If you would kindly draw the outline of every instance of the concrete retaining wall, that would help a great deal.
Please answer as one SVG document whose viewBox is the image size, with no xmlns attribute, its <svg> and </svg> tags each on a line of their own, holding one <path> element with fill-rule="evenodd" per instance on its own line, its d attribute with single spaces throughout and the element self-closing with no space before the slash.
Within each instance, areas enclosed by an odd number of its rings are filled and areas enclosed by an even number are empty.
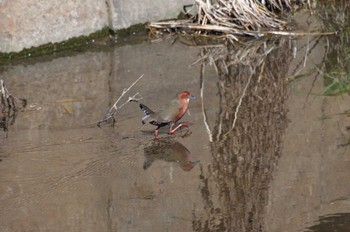
<svg viewBox="0 0 350 232">
<path fill-rule="evenodd" d="M 120 0 L 111 0 L 113 4 L 112 15 L 112 21 L 113 29 L 119 29 L 128 27 L 131 25 L 151 21 L 157 21 L 163 19 L 168 19 L 176 17 L 180 12 L 183 8 L 183 5 L 193 4 L 195 0 L 178 0 L 174 1 L 168 0 L 144 0 L 140 1 Z"/>
<path fill-rule="evenodd" d="M 61 42 L 71 38 L 83 35 L 87 35 L 107 27 L 115 30 L 125 28 L 137 23 L 141 23 L 149 21 L 153 21 L 175 17 L 180 11 L 183 5 L 192 3 L 192 0 L 179 0 L 175 1 L 161 0 L 146 0 L 140 1 L 118 0 L 77 0 L 73 1 L 67 0 L 0 0 L 0 53 L 18 52 L 24 49 L 38 46 L 49 43 Z"/>
</svg>

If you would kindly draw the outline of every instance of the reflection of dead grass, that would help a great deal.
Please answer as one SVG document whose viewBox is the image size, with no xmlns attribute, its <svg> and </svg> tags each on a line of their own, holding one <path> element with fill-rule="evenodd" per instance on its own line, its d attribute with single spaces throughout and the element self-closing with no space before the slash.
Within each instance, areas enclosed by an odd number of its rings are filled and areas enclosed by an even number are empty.
<svg viewBox="0 0 350 232">
<path fill-rule="evenodd" d="M 293 81 L 314 75 L 314 83 L 319 76 L 324 78 L 325 87 L 322 93 L 318 93 L 316 94 L 331 95 L 338 95 L 350 92 L 350 76 L 348 68 L 350 63 L 350 53 L 349 44 L 350 28 L 348 23 L 350 19 L 350 2 L 346 0 L 333 1 L 335 2 L 325 1 L 318 1 L 318 8 L 313 9 L 313 11 L 323 23 L 323 31 L 336 31 L 338 36 L 324 37 L 321 36 L 309 37 L 304 46 L 299 48 L 298 50 L 305 49 L 305 54 L 304 59 L 300 61 L 292 72 L 292 76 L 288 77 L 288 81 Z M 325 39 L 326 51 L 322 64 L 314 67 L 308 71 L 303 73 L 305 67 L 308 60 L 308 57 L 319 44 L 324 42 Z M 311 86 L 307 99 L 311 93 L 314 86 Z"/>
<path fill-rule="evenodd" d="M 263 73 L 265 72 L 265 61 L 267 56 L 275 49 L 280 48 L 286 41 L 281 42 L 282 39 L 278 37 L 267 39 L 263 39 L 251 41 L 239 45 L 233 44 L 226 46 L 203 48 L 199 59 L 192 64 L 193 65 L 201 64 L 201 87 L 202 111 L 204 123 L 209 137 L 209 141 L 213 142 L 213 134 L 209 124 L 206 119 L 205 107 L 203 98 L 204 92 L 204 66 L 209 64 L 214 66 L 218 74 L 222 76 L 229 75 L 229 71 L 232 67 L 239 66 L 244 74 L 237 74 L 240 75 L 244 75 L 247 81 L 244 86 L 242 86 L 243 91 L 237 99 L 239 99 L 235 108 L 234 119 L 231 126 L 231 129 L 224 133 L 225 138 L 234 130 L 238 117 L 239 112 L 242 105 L 243 98 L 246 96 L 247 90 L 253 77 L 257 79 L 256 82 L 259 84 L 264 77 Z M 254 92 L 256 93 L 259 86 L 256 84 Z M 225 84 L 221 82 L 220 86 L 224 86 Z M 255 96 L 262 100 L 260 96 L 256 95 Z M 258 69 L 258 75 L 256 72 Z"/>
<path fill-rule="evenodd" d="M 201 190 L 205 213 L 201 215 L 194 214 L 193 224 L 196 231 L 259 231 L 264 229 L 264 212 L 268 197 L 268 186 L 272 177 L 272 173 L 281 153 L 282 142 L 284 131 L 287 125 L 287 108 L 285 104 L 287 92 L 285 76 L 289 67 L 292 51 L 287 40 L 282 37 L 248 43 L 238 46 L 229 46 L 221 48 L 206 49 L 198 63 L 215 64 L 219 77 L 218 86 L 220 101 L 220 108 L 215 125 L 211 126 L 212 140 L 211 147 L 213 160 L 206 170 L 202 167 L 201 172 L 202 185 Z M 213 196 L 218 198 L 213 201 Z"/>
</svg>

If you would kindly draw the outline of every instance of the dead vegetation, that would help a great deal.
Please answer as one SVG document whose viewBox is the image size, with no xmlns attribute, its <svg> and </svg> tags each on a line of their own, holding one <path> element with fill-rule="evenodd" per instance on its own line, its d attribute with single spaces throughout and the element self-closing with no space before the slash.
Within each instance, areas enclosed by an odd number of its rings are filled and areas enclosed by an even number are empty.
<svg viewBox="0 0 350 232">
<path fill-rule="evenodd" d="M 132 87 L 143 78 L 144 74 L 142 74 L 139 78 L 134 81 L 129 87 L 124 89 L 122 93 L 113 105 L 105 115 L 97 124 L 98 127 L 100 127 L 102 123 L 107 123 L 111 121 L 112 121 L 112 123 L 113 127 L 116 120 L 115 119 L 115 114 L 123 107 L 128 103 L 131 102 L 137 102 L 142 99 L 142 98 L 138 92 L 133 95 L 134 96 L 129 96 L 127 100 L 123 103 L 121 104 L 119 103 L 123 97 L 127 94 Z"/>
<path fill-rule="evenodd" d="M 187 33 L 201 35 L 211 34 L 213 35 L 222 36 L 231 41 L 239 41 L 237 36 L 248 35 L 256 37 L 260 37 L 262 33 L 266 33 L 260 30 L 263 29 L 282 31 L 287 28 L 287 21 L 278 15 L 283 15 L 286 10 L 290 8 L 290 0 L 217 0 L 194 0 L 193 8 L 197 9 L 197 13 L 188 19 L 182 20 L 163 22 L 153 22 L 149 24 L 149 27 L 152 35 L 158 35 L 165 31 L 171 32 L 172 31 L 180 30 Z"/>
<path fill-rule="evenodd" d="M 27 100 L 25 99 L 16 97 L 12 95 L 6 87 L 4 82 L 1 78 L 0 81 L 0 129 L 3 129 L 4 131 L 8 131 L 8 126 L 14 124 L 16 116 L 18 110 L 21 109 L 25 108 L 27 104 Z"/>
<path fill-rule="evenodd" d="M 220 108 L 214 124 L 207 123 L 207 131 L 211 142 L 212 162 L 206 166 L 201 166 L 201 194 L 204 204 L 204 213 L 194 210 L 192 223 L 195 231 L 264 231 L 265 207 L 268 201 L 268 187 L 272 179 L 272 175 L 281 153 L 284 132 L 287 126 L 287 116 L 288 108 L 286 104 L 287 97 L 287 84 L 285 77 L 291 62 L 293 49 L 290 45 L 290 40 L 284 37 L 274 37 L 269 39 L 265 38 L 250 43 L 240 44 L 236 43 L 221 47 L 202 49 L 201 58 L 196 62 L 202 65 L 211 64 L 216 68 L 218 75 L 218 92 Z M 205 75 L 203 67 L 202 77 L 203 89 L 205 80 L 211 76 Z"/>
<path fill-rule="evenodd" d="M 324 35 L 331 34 L 335 32 L 322 32 L 318 31 L 312 32 L 304 32 L 290 31 L 288 27 L 287 13 L 299 4 L 303 4 L 311 7 L 310 1 L 305 2 L 294 0 L 194 0 L 194 4 L 191 6 L 197 13 L 190 16 L 186 7 L 184 8 L 186 15 L 190 17 L 186 19 L 176 20 L 161 22 L 152 22 L 148 24 L 151 39 L 155 39 L 162 38 L 166 35 L 172 34 L 183 35 L 189 35 L 205 37 L 209 36 L 233 43 L 239 41 L 242 36 L 247 36 L 257 38 L 274 35 L 283 35 L 300 36 L 314 34 L 320 34 Z"/>
</svg>

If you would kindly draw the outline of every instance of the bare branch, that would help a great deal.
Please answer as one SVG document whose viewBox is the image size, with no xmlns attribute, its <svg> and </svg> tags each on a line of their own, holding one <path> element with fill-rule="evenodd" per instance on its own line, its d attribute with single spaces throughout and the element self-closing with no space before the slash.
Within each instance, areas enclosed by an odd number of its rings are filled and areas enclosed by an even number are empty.
<svg viewBox="0 0 350 232">
<path fill-rule="evenodd" d="M 235 126 L 237 121 L 238 115 L 239 110 L 242 104 L 242 102 L 248 87 L 252 78 L 253 74 L 251 74 L 244 89 L 242 94 L 240 98 L 234 114 L 234 119 L 230 130 L 227 131 L 224 135 L 225 138 L 227 138 L 227 136 L 230 132 L 234 130 Z"/>
<path fill-rule="evenodd" d="M 98 122 L 97 126 L 100 127 L 101 123 L 107 122 L 108 120 L 112 118 L 114 124 L 115 120 L 114 115 L 116 114 L 118 110 L 125 106 L 127 103 L 132 102 L 137 102 L 142 99 L 142 98 L 138 92 L 136 93 L 132 96 L 131 97 L 129 96 L 128 100 L 119 106 L 118 105 L 119 102 L 132 87 L 139 81 L 143 78 L 144 74 L 142 74 L 139 78 L 132 83 L 128 88 L 125 89 L 124 88 L 122 93 L 110 109 L 103 119 Z"/>
<path fill-rule="evenodd" d="M 118 103 L 125 94 L 144 76 L 144 74 L 143 74 L 135 81 L 126 89 L 124 89 L 121 95 L 114 104 L 111 108 L 110 111 L 114 108 L 115 110 L 119 110 L 118 109 L 117 105 Z"/>
<path fill-rule="evenodd" d="M 204 101 L 204 64 L 201 65 L 200 81 L 201 79 L 200 88 L 201 106 L 202 113 L 203 117 L 204 124 L 207 131 L 209 137 L 209 141 L 211 142 L 213 141 L 212 134 L 211 130 L 207 121 L 207 117 L 205 112 Z"/>
<path fill-rule="evenodd" d="M 142 99 L 142 98 L 138 92 L 136 93 L 131 97 L 129 97 L 127 101 L 126 101 L 121 105 L 116 109 L 120 109 L 128 103 L 131 102 L 137 102 Z"/>
<path fill-rule="evenodd" d="M 238 116 L 238 112 L 240 107 L 242 103 L 242 101 L 245 95 L 247 89 L 249 85 L 253 75 L 252 74 L 249 78 L 247 83 L 245 87 L 241 97 L 240 96 L 239 102 L 236 109 L 235 114 L 234 113 L 235 117 L 234 120 L 232 124 L 231 130 L 233 130 L 235 126 Z"/>
</svg>

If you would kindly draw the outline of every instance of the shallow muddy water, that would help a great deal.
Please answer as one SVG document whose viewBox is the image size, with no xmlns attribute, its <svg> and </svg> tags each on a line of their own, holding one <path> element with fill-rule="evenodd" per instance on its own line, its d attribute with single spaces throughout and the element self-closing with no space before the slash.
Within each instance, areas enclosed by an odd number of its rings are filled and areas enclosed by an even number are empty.
<svg viewBox="0 0 350 232">
<path fill-rule="evenodd" d="M 258 41 L 235 47 L 198 48 L 186 46 L 179 42 L 172 45 L 170 40 L 157 43 L 146 42 L 134 45 L 96 49 L 59 57 L 50 56 L 3 65 L 0 77 L 13 95 L 27 99 L 29 105 L 17 113 L 15 122 L 0 134 L 0 231 L 266 231 L 271 232 L 288 231 L 350 231 L 350 130 L 350 96 L 346 93 L 338 95 L 327 70 L 335 65 L 329 61 L 340 57 L 341 41 L 336 37 L 305 36 L 297 39 L 279 38 Z M 142 112 L 136 102 L 130 102 L 117 112 L 115 127 L 105 123 L 100 128 L 96 126 L 123 91 L 143 73 L 143 78 L 126 94 L 121 103 L 137 92 L 143 97 L 142 102 L 155 109 L 173 98 L 178 91 L 189 90 L 197 99 L 190 102 L 189 111 L 182 120 L 190 123 L 189 128 L 177 132 L 175 137 L 154 141 L 152 125 L 141 125 Z M 159 132 L 166 137 L 166 129 Z"/>
</svg>

